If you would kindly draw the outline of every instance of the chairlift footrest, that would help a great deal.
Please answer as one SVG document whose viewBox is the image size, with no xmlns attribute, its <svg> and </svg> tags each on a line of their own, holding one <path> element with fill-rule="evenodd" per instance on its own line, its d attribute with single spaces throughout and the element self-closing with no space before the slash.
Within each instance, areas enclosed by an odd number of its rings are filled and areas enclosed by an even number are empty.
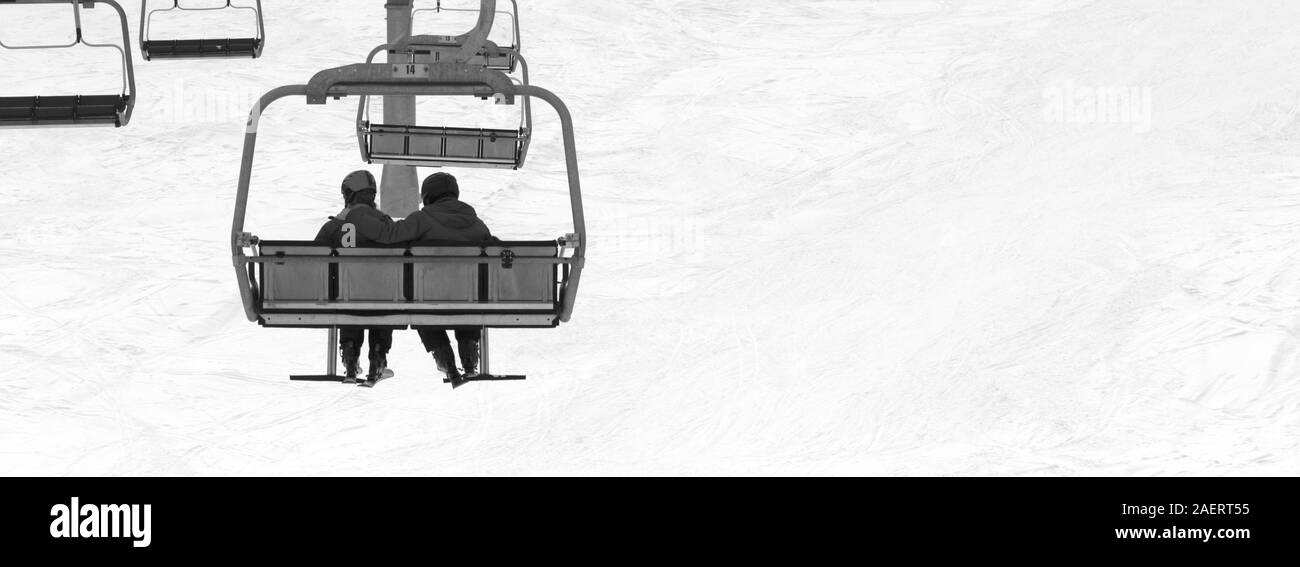
<svg viewBox="0 0 1300 567">
<path fill-rule="evenodd" d="M 528 378 L 523 375 L 501 375 L 479 374 L 471 377 L 463 377 L 464 382 L 482 382 L 505 381 L 524 381 Z M 450 379 L 444 379 L 444 383 L 450 383 Z"/>
<path fill-rule="evenodd" d="M 311 382 L 328 382 L 343 383 L 346 378 L 342 376 L 332 375 L 295 375 L 290 377 L 290 381 Z"/>
</svg>

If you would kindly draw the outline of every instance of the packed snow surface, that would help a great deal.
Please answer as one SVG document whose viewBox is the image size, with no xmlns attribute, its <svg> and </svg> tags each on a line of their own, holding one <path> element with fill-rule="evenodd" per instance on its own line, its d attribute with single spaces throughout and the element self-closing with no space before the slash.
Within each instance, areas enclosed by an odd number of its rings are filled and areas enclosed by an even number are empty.
<svg viewBox="0 0 1300 567">
<path fill-rule="evenodd" d="M 414 332 L 399 333 L 389 362 L 398 376 L 374 389 L 288 382 L 289 374 L 324 371 L 325 332 L 262 329 L 242 314 L 228 244 L 245 118 L 255 96 L 280 85 L 305 83 L 316 71 L 361 61 L 385 37 L 384 2 L 276 0 L 266 4 L 267 47 L 262 60 L 142 61 L 135 49 L 139 104 L 128 128 L 0 131 L 0 368 L 0 474 L 13 475 L 696 475 L 1295 475 L 1300 469 L 1300 6 L 1296 1 L 860 0 L 520 0 L 523 44 L 535 84 L 559 93 L 575 115 L 590 245 L 574 320 L 555 330 L 495 331 L 494 370 L 528 373 L 528 382 L 476 384 L 454 391 L 442 384 Z M 300 99 L 278 102 L 263 119 L 247 229 L 266 239 L 308 239 L 339 206 L 338 184 L 360 162 L 354 135 L 355 100 L 308 107 Z M 557 119 L 540 105 L 533 151 L 523 171 L 456 170 L 464 195 L 499 236 L 549 240 L 572 230 Z M 66 53 L 0 51 L 0 96 L 120 93 L 116 51 L 79 48 Z M 53 44 L 72 38 L 69 6 L 0 7 L 0 41 Z M 432 99 L 420 103 L 421 120 L 438 125 L 509 125 L 518 109 Z M 121 35 L 112 10 L 87 10 L 87 34 L 100 43 Z M 154 34 L 197 35 L 217 24 L 161 20 Z M 250 17 L 229 20 L 230 36 L 249 35 Z M 138 30 L 138 1 L 127 0 L 132 36 Z M 423 13 L 416 26 L 432 34 L 442 31 Z"/>
</svg>

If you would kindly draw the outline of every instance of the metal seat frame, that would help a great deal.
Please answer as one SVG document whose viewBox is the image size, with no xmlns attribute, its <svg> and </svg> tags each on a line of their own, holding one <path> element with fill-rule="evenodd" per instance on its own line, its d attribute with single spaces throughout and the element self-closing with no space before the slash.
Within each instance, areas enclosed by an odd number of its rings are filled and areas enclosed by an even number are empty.
<svg viewBox="0 0 1300 567">
<path fill-rule="evenodd" d="M 115 0 L 0 0 L 0 6 L 72 4 L 75 26 L 75 39 L 70 44 L 20 46 L 6 44 L 0 39 L 0 48 L 12 50 L 62 49 L 82 45 L 92 48 L 115 48 L 122 57 L 123 77 L 123 92 L 119 95 L 87 96 L 79 95 L 16 97 L 5 97 L 6 105 L 0 105 L 10 109 L 27 107 L 31 110 L 25 118 L 0 117 L 0 128 L 18 128 L 72 126 L 97 126 L 112 125 L 119 128 L 129 124 L 137 98 L 129 29 L 125 12 Z M 123 41 L 122 45 L 94 43 L 86 40 L 81 21 L 81 7 L 94 8 L 98 2 L 114 8 L 120 18 Z M 104 102 L 113 102 L 110 113 L 99 110 L 106 106 Z M 114 97 L 115 101 L 103 100 Z M 24 102 L 20 105 L 16 103 L 20 100 Z"/>
</svg>

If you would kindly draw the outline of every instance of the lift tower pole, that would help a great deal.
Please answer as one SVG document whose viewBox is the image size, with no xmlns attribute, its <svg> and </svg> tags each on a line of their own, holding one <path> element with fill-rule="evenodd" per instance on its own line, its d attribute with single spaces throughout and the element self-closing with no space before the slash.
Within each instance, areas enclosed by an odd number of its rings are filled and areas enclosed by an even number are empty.
<svg viewBox="0 0 1300 567">
<path fill-rule="evenodd" d="M 381 177 L 379 203 L 382 211 L 395 218 L 404 217 L 421 209 L 417 168 L 412 166 L 398 165 L 384 165 Z M 386 0 L 387 20 L 387 41 L 391 44 L 412 35 L 413 0 Z M 396 125 L 416 125 L 415 96 L 385 96 L 383 100 L 385 123 Z M 388 63 L 409 63 L 403 55 L 389 52 Z"/>
</svg>

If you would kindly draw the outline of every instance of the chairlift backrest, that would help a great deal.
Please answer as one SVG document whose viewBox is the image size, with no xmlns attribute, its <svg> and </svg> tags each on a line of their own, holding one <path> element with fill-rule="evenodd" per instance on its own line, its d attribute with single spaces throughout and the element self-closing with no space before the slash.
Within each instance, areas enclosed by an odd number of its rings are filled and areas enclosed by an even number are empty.
<svg viewBox="0 0 1300 567">
<path fill-rule="evenodd" d="M 480 286 L 479 282 L 480 266 L 473 264 L 415 264 L 413 268 L 413 280 L 412 299 L 417 302 L 475 302 L 479 295 Z M 482 248 L 459 245 L 417 245 L 412 246 L 410 250 L 413 257 L 429 257 L 433 256 L 450 257 L 478 257 L 482 255 Z"/>
<path fill-rule="evenodd" d="M 65 95 L 51 96 L 41 95 L 17 97 L 0 97 L 0 128 L 109 125 L 117 127 L 126 126 L 129 122 L 137 99 L 128 25 L 124 10 L 115 0 L 0 0 L 0 7 L 7 6 L 46 4 L 72 4 L 75 27 L 75 38 L 72 43 L 55 45 L 9 45 L 0 37 L 0 48 L 11 50 L 31 50 L 71 48 L 80 45 L 92 48 L 117 49 L 122 61 L 122 93 L 114 95 Z M 88 40 L 82 26 L 81 8 L 91 8 L 100 3 L 111 7 L 117 12 L 121 25 L 122 45 L 97 43 Z M 0 26 L 0 35 L 5 31 Z"/>
<path fill-rule="evenodd" d="M 557 264 L 535 263 L 522 263 L 517 262 L 488 264 L 487 301 L 514 303 L 531 303 L 556 301 L 556 286 L 545 284 L 558 278 Z M 521 258 L 557 258 L 557 248 L 555 243 L 525 243 L 511 246 L 488 246 L 484 253 L 489 257 L 503 257 L 507 255 L 517 260 Z"/>
<path fill-rule="evenodd" d="M 188 8 L 182 5 L 180 0 L 171 0 L 172 7 L 149 9 L 150 0 L 141 0 L 140 44 L 144 60 L 163 59 L 187 59 L 232 58 L 240 57 L 257 59 L 261 55 L 265 44 L 265 30 L 261 0 L 252 0 L 256 3 L 251 6 L 236 5 L 230 0 L 226 0 L 224 5 L 201 8 Z M 217 10 L 246 10 L 252 12 L 256 20 L 255 34 L 247 37 L 231 38 L 174 39 L 151 39 L 150 34 L 150 27 L 155 14 L 166 12 L 200 12 Z M 161 3 L 155 0 L 154 5 Z"/>
<path fill-rule="evenodd" d="M 283 302 L 294 303 L 323 303 L 331 299 L 329 265 L 325 263 L 271 263 L 262 265 L 261 284 L 261 295 L 266 305 L 270 307 Z M 333 252 L 331 247 L 313 243 L 291 242 L 263 242 L 260 248 L 261 254 L 269 257 L 286 256 L 331 256 Z"/>
<path fill-rule="evenodd" d="M 406 297 L 403 268 L 401 264 L 360 264 L 347 262 L 339 264 L 338 272 L 338 294 L 337 301 L 345 303 L 372 302 L 379 303 L 404 301 Z M 337 252 L 339 257 L 344 258 L 351 256 L 405 256 L 405 249 L 391 248 L 338 248 Z"/>
<path fill-rule="evenodd" d="M 261 242 L 256 258 L 261 273 L 251 281 L 262 291 L 258 304 L 259 322 L 268 327 L 331 327 L 364 317 L 375 325 L 391 326 L 414 325 L 442 326 L 553 327 L 560 321 L 561 305 L 556 301 L 557 289 L 566 283 L 558 266 L 565 264 L 555 241 L 475 243 L 428 242 L 392 247 L 330 248 L 313 242 Z"/>
</svg>

